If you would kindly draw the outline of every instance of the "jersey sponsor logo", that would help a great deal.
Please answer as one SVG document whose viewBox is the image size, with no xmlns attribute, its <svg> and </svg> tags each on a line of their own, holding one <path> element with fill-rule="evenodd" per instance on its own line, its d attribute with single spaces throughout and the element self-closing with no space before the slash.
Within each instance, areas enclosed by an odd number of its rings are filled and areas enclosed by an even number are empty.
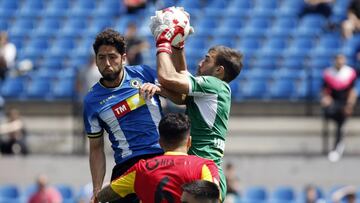
<svg viewBox="0 0 360 203">
<path fill-rule="evenodd" d="M 134 110 L 144 105 L 145 105 L 145 101 L 138 93 L 118 103 L 112 107 L 112 109 L 114 113 L 117 118 L 121 118 L 122 117 L 133 110 Z"/>
<path fill-rule="evenodd" d="M 169 159 L 159 158 L 161 159 L 156 158 L 147 161 L 145 166 L 147 170 L 153 170 L 159 167 L 170 166 L 186 166 L 191 164 L 191 162 L 185 158 L 175 159 Z"/>
</svg>

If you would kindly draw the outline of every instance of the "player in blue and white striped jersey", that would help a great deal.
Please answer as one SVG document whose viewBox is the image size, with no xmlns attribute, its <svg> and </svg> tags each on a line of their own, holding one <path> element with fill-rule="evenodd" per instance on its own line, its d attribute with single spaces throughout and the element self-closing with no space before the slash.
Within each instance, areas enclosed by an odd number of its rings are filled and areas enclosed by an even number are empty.
<svg viewBox="0 0 360 203">
<path fill-rule="evenodd" d="M 115 164 L 112 174 L 112 180 L 118 177 L 139 160 L 148 158 L 164 153 L 158 142 L 159 136 L 157 127 L 162 116 L 160 102 L 158 96 L 153 94 L 158 87 L 153 84 L 153 90 L 148 99 L 139 94 L 142 84 L 147 83 L 147 90 L 151 89 L 151 83 L 156 83 L 156 71 L 145 65 L 129 66 L 123 66 L 126 57 L 125 50 L 126 46 L 123 35 L 111 29 L 107 29 L 97 35 L 93 46 L 96 56 L 96 64 L 102 76 L 99 82 L 94 85 L 89 91 L 84 100 L 84 121 L 86 133 L 90 139 L 90 166 L 93 184 L 93 188 L 94 196 L 101 189 L 105 174 L 105 161 L 103 134 L 105 130 L 108 134 L 114 151 Z M 123 202 L 135 202 L 132 200 L 128 199 Z"/>
</svg>

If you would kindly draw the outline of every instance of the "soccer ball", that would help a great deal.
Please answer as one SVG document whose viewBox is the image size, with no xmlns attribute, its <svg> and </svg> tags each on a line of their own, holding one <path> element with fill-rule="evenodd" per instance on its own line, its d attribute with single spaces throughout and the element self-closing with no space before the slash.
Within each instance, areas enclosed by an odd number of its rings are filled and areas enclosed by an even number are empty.
<svg viewBox="0 0 360 203">
<path fill-rule="evenodd" d="M 178 45 L 180 43 L 184 42 L 186 38 L 187 38 L 189 34 L 193 33 L 193 29 L 190 24 L 190 17 L 188 13 L 184 11 L 185 10 L 181 7 L 171 7 L 164 9 L 160 12 L 162 12 L 163 23 L 171 28 L 174 28 L 175 26 L 179 26 L 183 28 L 185 32 L 181 33 L 177 33 L 173 40 L 171 44 L 174 46 Z"/>
</svg>

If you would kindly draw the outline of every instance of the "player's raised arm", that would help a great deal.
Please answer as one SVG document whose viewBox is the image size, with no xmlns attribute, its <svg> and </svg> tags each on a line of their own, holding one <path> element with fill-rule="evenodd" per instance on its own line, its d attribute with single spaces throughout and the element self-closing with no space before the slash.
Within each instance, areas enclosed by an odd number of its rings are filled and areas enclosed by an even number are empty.
<svg viewBox="0 0 360 203">
<path fill-rule="evenodd" d="M 185 54 L 184 49 L 184 42 L 182 42 L 178 45 L 172 46 L 172 52 L 171 59 L 177 72 L 187 71 L 187 66 Z"/>
<path fill-rule="evenodd" d="M 191 33 L 193 29 L 191 28 L 188 15 L 182 10 L 174 7 L 170 7 L 161 11 L 157 11 L 155 16 L 152 17 L 152 21 L 150 27 L 153 34 L 156 40 L 157 52 L 158 79 L 163 88 L 170 89 L 177 93 L 188 93 L 189 89 L 189 84 L 188 77 L 184 71 L 186 65 L 183 51 L 174 51 L 176 52 L 174 56 L 176 58 L 173 62 L 172 55 L 174 54 L 172 46 L 178 46 L 181 50 L 181 47 L 186 37 Z M 174 65 L 174 61 L 177 65 Z"/>
</svg>

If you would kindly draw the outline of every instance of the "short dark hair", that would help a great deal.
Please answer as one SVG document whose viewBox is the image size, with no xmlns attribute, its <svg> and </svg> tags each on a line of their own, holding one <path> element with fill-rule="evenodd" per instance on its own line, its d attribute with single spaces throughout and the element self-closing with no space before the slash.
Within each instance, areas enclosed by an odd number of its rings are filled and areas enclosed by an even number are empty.
<svg viewBox="0 0 360 203">
<path fill-rule="evenodd" d="M 159 133 L 162 140 L 167 146 L 173 147 L 177 147 L 181 145 L 186 139 L 190 131 L 190 123 L 189 118 L 185 114 L 179 113 L 169 113 L 162 118 L 159 124 Z"/>
<path fill-rule="evenodd" d="M 243 54 L 238 51 L 234 49 L 224 46 L 214 46 L 209 49 L 209 51 L 215 51 L 216 53 L 215 64 L 218 65 L 223 66 L 225 72 L 223 80 L 229 83 L 239 75 L 243 66 L 242 59 L 243 61 Z"/>
<path fill-rule="evenodd" d="M 183 192 L 186 192 L 190 194 L 196 199 L 201 199 L 212 200 L 215 202 L 219 202 L 220 193 L 219 188 L 215 183 L 209 181 L 203 180 L 197 180 L 189 183 L 187 183 L 182 186 Z"/>
<path fill-rule="evenodd" d="M 116 49 L 120 54 L 124 54 L 126 51 L 126 44 L 124 36 L 123 36 L 118 32 L 110 28 L 108 28 L 104 30 L 97 35 L 94 43 L 93 44 L 93 48 L 96 55 L 101 45 L 107 45 L 114 46 Z"/>
</svg>

